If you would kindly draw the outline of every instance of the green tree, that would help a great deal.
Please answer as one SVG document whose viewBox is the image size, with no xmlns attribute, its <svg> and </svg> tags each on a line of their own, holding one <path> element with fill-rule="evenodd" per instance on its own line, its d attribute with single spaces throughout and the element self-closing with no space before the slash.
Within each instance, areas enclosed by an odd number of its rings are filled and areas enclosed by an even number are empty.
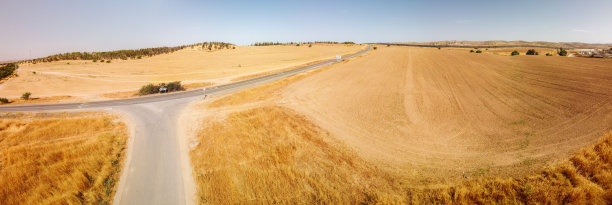
<svg viewBox="0 0 612 205">
<path fill-rule="evenodd" d="M 181 85 L 181 81 L 176 81 L 168 83 L 167 88 L 168 88 L 168 92 L 181 91 L 185 90 L 185 88 Z"/>
<path fill-rule="evenodd" d="M 559 48 L 558 52 L 557 53 L 561 56 L 567 56 L 567 54 L 568 54 L 566 50 L 562 48 Z"/>
<path fill-rule="evenodd" d="M 526 53 L 526 55 L 536 55 L 537 51 L 536 53 L 535 49 L 529 49 Z"/>
<path fill-rule="evenodd" d="M 25 100 L 29 100 L 31 95 L 31 93 L 30 92 L 26 92 L 22 94 L 21 98 Z"/>
<path fill-rule="evenodd" d="M 515 50 L 515 52 L 514 50 L 511 54 L 512 56 L 519 55 L 519 52 Z"/>
<path fill-rule="evenodd" d="M 146 95 L 158 93 L 159 91 L 160 85 L 148 84 L 141 87 L 138 93 L 138 95 Z"/>
</svg>

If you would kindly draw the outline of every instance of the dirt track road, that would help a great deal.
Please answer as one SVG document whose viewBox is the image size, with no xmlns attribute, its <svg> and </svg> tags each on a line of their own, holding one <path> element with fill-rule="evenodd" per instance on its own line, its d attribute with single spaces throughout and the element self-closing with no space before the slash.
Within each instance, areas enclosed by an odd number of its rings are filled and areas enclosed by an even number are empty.
<svg viewBox="0 0 612 205">
<path fill-rule="evenodd" d="M 0 106 L 0 112 L 10 112 L 65 111 L 111 110 L 126 114 L 131 120 L 133 136 L 130 140 L 126 161 L 115 197 L 115 204 L 194 204 L 194 198 L 195 187 L 188 158 L 187 142 L 181 141 L 178 136 L 177 123 L 182 110 L 191 102 L 206 95 L 216 95 L 229 93 L 282 79 L 292 75 L 340 62 L 334 59 L 287 71 L 223 85 L 197 90 L 162 95 L 107 101 L 79 103 Z M 368 52 L 369 48 L 345 57 L 345 60 Z"/>
</svg>

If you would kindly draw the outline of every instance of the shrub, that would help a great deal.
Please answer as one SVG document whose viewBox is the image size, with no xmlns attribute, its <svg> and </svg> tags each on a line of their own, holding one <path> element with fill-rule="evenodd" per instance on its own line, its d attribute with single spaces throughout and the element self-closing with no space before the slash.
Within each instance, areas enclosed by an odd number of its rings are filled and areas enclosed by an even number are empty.
<svg viewBox="0 0 612 205">
<path fill-rule="evenodd" d="M 546 53 L 546 56 L 552 56 L 554 55 L 550 53 Z"/>
<path fill-rule="evenodd" d="M 312 47 L 312 43 L 311 45 L 310 43 L 308 47 Z"/>
<path fill-rule="evenodd" d="M 36 71 L 32 71 L 32 74 L 36 74 Z"/>
<path fill-rule="evenodd" d="M 482 51 L 481 50 L 477 50 L 476 53 L 482 53 Z"/>
<path fill-rule="evenodd" d="M 233 48 L 232 46 L 232 49 L 236 49 L 235 45 Z"/>
<path fill-rule="evenodd" d="M 111 63 L 111 60 L 107 60 L 106 63 Z"/>
<path fill-rule="evenodd" d="M 557 53 L 561 56 L 567 56 L 567 54 L 568 54 L 566 50 L 562 48 L 559 48 L 558 52 Z"/>
<path fill-rule="evenodd" d="M 186 89 L 182 86 L 180 81 L 173 81 L 175 82 L 156 84 L 158 85 L 153 84 L 149 84 L 142 86 L 138 92 L 138 95 L 146 95 L 159 93 L 160 88 L 165 87 L 163 88 L 167 88 L 166 92 L 169 92 L 182 91 Z"/>
<path fill-rule="evenodd" d="M 526 55 L 536 55 L 537 51 L 536 53 L 535 49 L 529 49 L 526 53 Z"/>
<path fill-rule="evenodd" d="M 185 90 L 186 89 L 182 86 L 180 81 L 173 81 L 175 82 L 171 82 L 167 84 L 168 92 L 181 91 Z"/>
<path fill-rule="evenodd" d="M 105 60 L 100 60 L 101 63 L 105 62 Z"/>
<path fill-rule="evenodd" d="M 146 85 L 141 87 L 138 93 L 138 95 L 146 95 L 158 93 L 159 91 L 160 86 L 152 84 L 148 84 Z"/>
<path fill-rule="evenodd" d="M 97 59 L 94 59 L 91 61 L 96 62 L 97 62 Z"/>
<path fill-rule="evenodd" d="M 515 50 L 515 52 L 514 50 L 511 54 L 512 56 L 519 55 L 519 52 Z"/>
<path fill-rule="evenodd" d="M 296 46 L 300 46 L 300 44 L 296 44 Z"/>
<path fill-rule="evenodd" d="M 375 46 L 372 48 L 375 50 L 378 48 Z"/>
<path fill-rule="evenodd" d="M 474 50 L 470 50 L 470 53 L 474 53 Z"/>
<path fill-rule="evenodd" d="M 26 92 L 22 94 L 21 98 L 25 100 L 29 100 L 31 95 L 31 93 L 30 92 Z"/>
<path fill-rule="evenodd" d="M 0 98 L 0 103 L 5 104 L 5 103 L 9 103 L 9 100 L 6 98 Z"/>
<path fill-rule="evenodd" d="M 142 56 L 137 56 L 137 59 L 142 59 Z"/>
</svg>

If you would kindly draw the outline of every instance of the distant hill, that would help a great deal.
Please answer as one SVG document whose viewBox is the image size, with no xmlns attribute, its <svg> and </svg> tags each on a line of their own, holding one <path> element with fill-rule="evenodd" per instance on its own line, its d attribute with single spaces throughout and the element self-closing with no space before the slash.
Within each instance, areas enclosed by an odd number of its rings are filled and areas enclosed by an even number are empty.
<svg viewBox="0 0 612 205">
<path fill-rule="evenodd" d="M 612 44 L 594 44 L 575 42 L 554 42 L 536 41 L 532 42 L 526 41 L 507 41 L 497 40 L 495 41 L 448 41 L 426 42 L 400 42 L 394 44 L 418 45 L 436 47 L 434 46 L 449 47 L 542 47 L 557 48 L 561 47 L 566 48 L 608 48 L 612 47 Z"/>
</svg>

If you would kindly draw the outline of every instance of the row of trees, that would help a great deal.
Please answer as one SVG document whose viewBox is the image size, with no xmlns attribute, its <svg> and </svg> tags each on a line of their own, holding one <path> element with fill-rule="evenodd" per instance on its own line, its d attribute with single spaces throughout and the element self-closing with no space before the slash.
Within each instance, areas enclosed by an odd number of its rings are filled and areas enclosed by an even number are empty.
<svg viewBox="0 0 612 205">
<path fill-rule="evenodd" d="M 342 42 L 324 41 L 316 41 L 312 42 L 270 42 L 257 42 L 251 45 L 254 46 L 263 46 L 282 45 L 292 45 L 294 44 L 300 46 L 298 45 L 305 44 L 356 44 L 353 42 Z"/>
<path fill-rule="evenodd" d="M 138 49 L 122 50 L 103 52 L 75 52 L 59 54 L 53 55 L 46 57 L 23 61 L 22 62 L 32 63 L 45 62 L 49 62 L 63 60 L 104 60 L 121 59 L 126 60 L 130 58 L 133 59 L 139 59 L 145 56 L 151 57 L 151 56 L 170 53 L 189 47 L 200 46 L 208 48 L 209 50 L 216 49 L 226 48 L 227 49 L 234 45 L 233 44 L 221 42 L 206 42 L 189 45 L 185 45 L 173 47 L 162 47 L 148 48 Z"/>
<path fill-rule="evenodd" d="M 563 49 L 564 48 L 560 48 L 557 50 L 557 54 L 560 56 L 567 56 L 568 54 L 567 50 Z M 539 55 L 539 51 L 538 53 L 535 49 L 529 49 L 526 53 L 526 55 Z M 519 52 L 515 50 L 511 54 L 512 56 L 519 55 Z M 552 54 L 548 53 L 546 53 L 546 56 L 552 56 Z"/>
<path fill-rule="evenodd" d="M 0 80 L 10 76 L 14 73 L 17 68 L 18 70 L 18 65 L 14 63 L 10 63 L 0 66 Z"/>
<path fill-rule="evenodd" d="M 201 43 L 201 45 L 202 49 L 206 49 L 210 50 L 217 49 L 231 49 L 229 48 L 235 49 L 235 47 L 234 45 L 230 43 L 220 42 L 203 42 L 205 43 Z"/>
</svg>

